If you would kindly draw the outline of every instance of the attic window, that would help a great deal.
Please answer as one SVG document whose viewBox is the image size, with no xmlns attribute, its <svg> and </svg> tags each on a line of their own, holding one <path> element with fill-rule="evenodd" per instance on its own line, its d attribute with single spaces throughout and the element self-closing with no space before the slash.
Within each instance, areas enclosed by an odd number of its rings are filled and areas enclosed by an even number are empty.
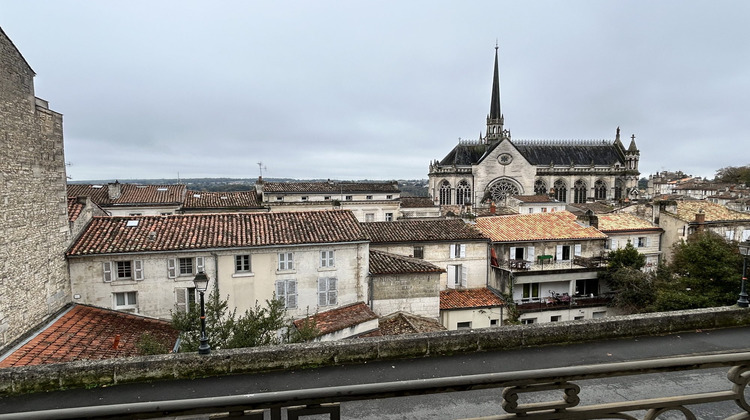
<svg viewBox="0 0 750 420">
<path fill-rule="evenodd" d="M 221 196 L 220 199 L 225 200 L 229 199 L 228 198 L 227 196 Z"/>
<path fill-rule="evenodd" d="M 100 185 L 92 185 L 91 188 L 98 189 L 100 189 L 104 186 Z"/>
<path fill-rule="evenodd" d="M 139 221 L 137 220 L 128 220 L 126 224 L 127 227 L 134 227 L 138 226 Z"/>
<path fill-rule="evenodd" d="M 200 198 L 200 194 L 193 194 L 193 197 L 196 198 Z"/>
</svg>

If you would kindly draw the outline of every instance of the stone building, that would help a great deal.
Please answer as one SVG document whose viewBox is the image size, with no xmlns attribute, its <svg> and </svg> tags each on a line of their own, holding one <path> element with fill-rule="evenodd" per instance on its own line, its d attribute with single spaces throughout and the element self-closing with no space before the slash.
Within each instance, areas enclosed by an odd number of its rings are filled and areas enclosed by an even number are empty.
<svg viewBox="0 0 750 420">
<path fill-rule="evenodd" d="M 0 348 L 8 345 L 32 328 L 60 310 L 70 299 L 70 289 L 64 253 L 69 239 L 63 142 L 62 115 L 48 108 L 48 102 L 35 97 L 34 84 L 35 73 L 4 31 L 0 28 L 0 150 L 4 151 L 0 164 L 0 251 L 2 258 L 0 265 Z"/>
<path fill-rule="evenodd" d="M 486 122 L 485 135 L 476 140 L 461 140 L 442 160 L 430 162 L 428 194 L 440 205 L 476 206 L 490 202 L 504 206 L 507 197 L 514 195 L 548 194 L 561 202 L 578 203 L 596 200 L 617 200 L 638 196 L 639 163 L 640 153 L 632 135 L 629 147 L 625 147 L 621 140 L 619 126 L 614 140 L 574 141 L 544 141 L 512 140 L 510 131 L 505 128 L 500 102 L 497 47 L 496 47 L 490 109 Z"/>
</svg>

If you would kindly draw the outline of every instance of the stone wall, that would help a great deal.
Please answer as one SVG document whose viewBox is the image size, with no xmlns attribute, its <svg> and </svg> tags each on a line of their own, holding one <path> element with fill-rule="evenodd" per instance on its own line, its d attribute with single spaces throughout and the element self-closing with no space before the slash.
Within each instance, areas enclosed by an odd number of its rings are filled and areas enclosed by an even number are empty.
<svg viewBox="0 0 750 420">
<path fill-rule="evenodd" d="M 584 321 L 574 321 L 433 333 L 287 345 L 214 351 L 209 355 L 186 353 L 96 361 L 85 361 L 62 364 L 4 368 L 0 370 L 0 396 L 75 388 L 103 386 L 159 380 L 191 379 L 201 377 L 307 368 L 393 359 L 404 359 L 450 355 L 478 351 L 492 351 L 555 344 L 576 343 L 591 341 L 733 327 L 750 325 L 750 310 L 736 307 L 721 307 L 695 310 L 615 317 Z"/>
<path fill-rule="evenodd" d="M 0 349 L 8 345 L 27 331 L 58 311 L 62 306 L 70 301 L 70 290 L 64 253 L 70 236 L 67 218 L 66 183 L 61 115 L 48 109 L 46 101 L 34 97 L 33 71 L 4 32 L 0 28 L 0 148 L 4 155 L 0 162 L 0 280 Z"/>
</svg>

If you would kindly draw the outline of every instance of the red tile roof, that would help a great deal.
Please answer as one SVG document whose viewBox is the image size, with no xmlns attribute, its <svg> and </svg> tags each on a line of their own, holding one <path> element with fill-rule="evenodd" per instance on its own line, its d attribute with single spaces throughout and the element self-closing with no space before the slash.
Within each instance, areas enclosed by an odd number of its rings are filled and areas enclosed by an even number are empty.
<svg viewBox="0 0 750 420">
<path fill-rule="evenodd" d="M 319 313 L 310 317 L 294 321 L 295 326 L 299 327 L 307 320 L 312 318 L 315 322 L 315 326 L 321 335 L 327 334 L 341 330 L 345 328 L 353 327 L 359 324 L 379 318 L 364 302 L 358 302 L 356 303 L 340 307 L 324 312 Z"/>
<path fill-rule="evenodd" d="M 664 231 L 660 227 L 646 220 L 640 218 L 632 214 L 626 213 L 611 213 L 598 215 L 598 229 L 603 232 L 608 233 L 606 232 L 646 231 Z"/>
<path fill-rule="evenodd" d="M 606 239 L 607 236 L 595 228 L 582 226 L 576 222 L 576 216 L 568 211 L 560 211 L 561 212 L 541 213 L 503 216 L 482 217 L 477 219 L 476 227 L 495 242 L 513 242 L 539 240 L 582 239 Z"/>
<path fill-rule="evenodd" d="M 329 181 L 327 182 L 267 182 L 263 184 L 263 192 L 271 194 L 279 192 L 302 193 L 352 193 L 379 192 L 396 193 L 400 192 L 397 182 L 349 182 Z"/>
<path fill-rule="evenodd" d="M 183 208 L 188 209 L 229 209 L 252 208 L 260 208 L 257 192 L 253 191 L 219 192 L 193 191 L 188 189 L 185 198 Z"/>
<path fill-rule="evenodd" d="M 379 319 L 379 328 L 382 335 L 395 335 L 410 334 L 443 331 L 447 329 L 435 319 L 418 316 L 408 313 L 398 312 Z"/>
<path fill-rule="evenodd" d="M 272 213 L 237 213 L 126 217 L 95 217 L 85 230 L 68 251 L 68 256 L 77 256 L 103 254 L 221 248 L 366 241 L 366 236 L 354 215 L 350 211 L 340 210 Z"/>
<path fill-rule="evenodd" d="M 373 243 L 440 241 L 473 240 L 488 240 L 479 230 L 459 219 L 437 219 L 435 220 L 405 220 L 389 222 L 363 222 L 362 226 L 371 239 Z"/>
<path fill-rule="evenodd" d="M 422 273 L 438 273 L 445 272 L 445 270 L 428 262 L 418 258 L 408 257 L 376 250 L 369 250 L 369 270 L 372 275 L 395 274 Z"/>
<path fill-rule="evenodd" d="M 113 199 L 110 198 L 108 184 L 97 185 L 93 184 L 67 184 L 67 196 L 87 196 L 95 203 L 101 206 L 130 205 L 169 205 L 181 204 L 184 198 L 186 189 L 185 185 L 151 185 L 121 184 L 117 183 L 120 189 L 120 197 Z"/>
<path fill-rule="evenodd" d="M 83 305 L 75 305 L 49 326 L 0 362 L 0 367 L 22 366 L 57 363 L 91 359 L 95 360 L 138 355 L 136 344 L 142 334 L 147 332 L 164 344 L 171 351 L 179 334 L 167 322 L 100 308 Z"/>
<path fill-rule="evenodd" d="M 444 290 L 440 292 L 440 310 L 469 308 L 484 307 L 490 307 L 501 306 L 504 304 L 503 300 L 487 288 L 481 288 L 477 289 L 454 289 Z"/>
<path fill-rule="evenodd" d="M 85 198 L 73 197 L 68 197 L 67 202 L 68 214 L 68 218 L 69 222 L 74 222 L 78 218 L 80 214 L 83 210 L 85 206 Z"/>
<path fill-rule="evenodd" d="M 750 214 L 735 211 L 731 210 L 724 206 L 706 201 L 701 200 L 699 201 L 685 201 L 677 202 L 677 212 L 676 216 L 680 219 L 687 222 L 691 222 L 695 221 L 695 215 L 701 211 L 705 214 L 705 221 L 727 221 L 750 220 Z"/>
<path fill-rule="evenodd" d="M 400 206 L 403 208 L 411 208 L 438 207 L 430 197 L 400 197 L 400 202 L 401 202 Z"/>
</svg>

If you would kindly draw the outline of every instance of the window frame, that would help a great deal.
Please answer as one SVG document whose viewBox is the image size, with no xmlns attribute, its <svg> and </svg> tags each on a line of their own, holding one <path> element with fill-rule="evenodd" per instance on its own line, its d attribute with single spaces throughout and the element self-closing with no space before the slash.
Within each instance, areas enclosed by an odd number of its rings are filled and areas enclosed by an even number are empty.
<svg viewBox="0 0 750 420">
<path fill-rule="evenodd" d="M 284 304 L 285 309 L 296 309 L 298 305 L 298 298 L 297 279 L 283 279 L 275 281 L 276 299 L 281 300 Z"/>
<path fill-rule="evenodd" d="M 320 250 L 319 268 L 329 269 L 331 268 L 335 268 L 335 251 L 331 249 L 331 250 Z"/>
<path fill-rule="evenodd" d="M 338 304 L 338 287 L 337 289 L 338 282 L 336 277 L 322 277 L 318 279 L 318 306 L 334 306 Z"/>
<path fill-rule="evenodd" d="M 413 257 L 416 258 L 420 259 L 424 259 L 424 246 L 420 245 L 417 245 L 413 246 Z"/>
<path fill-rule="evenodd" d="M 277 271 L 290 271 L 294 270 L 294 251 L 290 252 L 277 252 Z"/>
<path fill-rule="evenodd" d="M 235 274 L 243 274 L 252 273 L 252 261 L 251 254 L 239 254 L 235 256 Z"/>
<path fill-rule="evenodd" d="M 138 305 L 138 295 L 137 291 L 125 291 L 121 292 L 112 292 L 113 305 L 113 309 L 118 310 L 137 309 Z M 118 303 L 118 297 L 122 297 L 123 303 L 121 304 Z"/>
</svg>

